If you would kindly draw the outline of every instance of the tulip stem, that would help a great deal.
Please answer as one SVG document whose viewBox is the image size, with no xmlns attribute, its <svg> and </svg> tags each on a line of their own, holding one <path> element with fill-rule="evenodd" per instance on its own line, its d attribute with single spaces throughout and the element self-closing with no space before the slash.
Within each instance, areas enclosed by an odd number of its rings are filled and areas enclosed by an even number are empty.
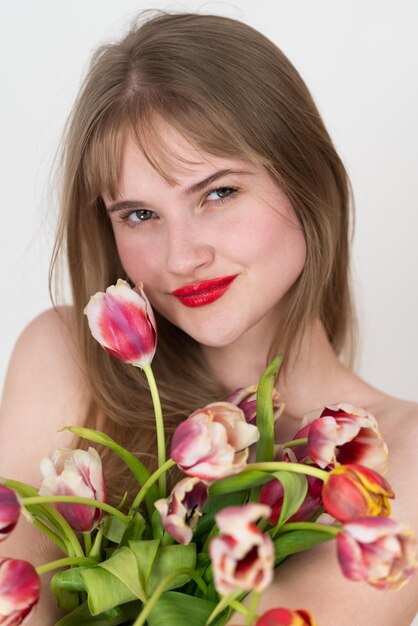
<svg viewBox="0 0 418 626">
<path fill-rule="evenodd" d="M 119 510 L 106 503 L 92 499 L 74 496 L 37 496 L 21 498 L 21 502 L 24 507 L 36 504 L 55 503 L 67 503 L 82 504 L 94 507 L 103 510 L 117 518 L 125 524 L 129 523 L 129 517 L 120 512 Z"/>
<path fill-rule="evenodd" d="M 65 542 L 55 531 L 51 529 L 45 524 L 31 514 L 27 514 L 27 518 L 30 522 L 32 524 L 38 528 L 52 540 L 57 545 L 58 545 L 63 552 L 68 554 L 72 550 L 69 550 L 69 546 Z M 25 509 L 21 510 L 25 512 Z"/>
<path fill-rule="evenodd" d="M 194 580 L 205 596 L 207 593 L 207 585 L 199 574 L 195 570 L 184 567 L 185 568 L 180 568 L 172 572 L 165 577 L 157 587 L 152 595 L 148 600 L 137 619 L 133 624 L 133 626 L 143 626 L 146 622 L 146 620 L 152 611 L 159 599 L 173 579 L 180 575 L 184 574 L 187 575 Z"/>
<path fill-rule="evenodd" d="M 168 459 L 163 465 L 156 470 L 144 484 L 135 498 L 131 506 L 131 509 L 137 509 L 146 495 L 149 487 L 157 481 L 161 475 L 166 473 L 169 469 L 175 465 L 175 463 L 172 459 Z M 148 511 L 149 515 L 152 516 L 152 511 Z"/>
<path fill-rule="evenodd" d="M 68 557 L 60 559 L 45 564 L 37 567 L 36 570 L 39 576 L 52 570 L 73 565 L 84 566 L 92 566 L 97 565 L 97 561 L 94 559 L 86 557 Z"/>
<path fill-rule="evenodd" d="M 342 529 L 342 525 L 334 526 L 312 522 L 292 522 L 282 525 L 277 531 L 274 535 L 275 536 L 279 535 L 286 532 L 290 532 L 296 530 L 311 530 L 315 531 L 322 532 L 335 536 L 339 534 Z"/>
<path fill-rule="evenodd" d="M 84 532 L 83 535 L 85 551 L 86 556 L 88 556 L 90 554 L 92 547 L 92 542 L 91 533 L 89 532 Z"/>
<path fill-rule="evenodd" d="M 245 626 L 252 626 L 256 617 L 256 611 L 259 603 L 260 597 L 260 592 L 253 591 L 250 596 L 250 600 L 248 610 L 245 621 Z"/>
<path fill-rule="evenodd" d="M 308 438 L 298 438 L 300 439 L 295 439 L 287 442 L 281 445 L 282 448 L 290 448 L 303 445 L 307 445 L 308 441 Z"/>
<path fill-rule="evenodd" d="M 166 451 L 164 425 L 161 404 L 159 395 L 154 375 L 152 370 L 151 365 L 144 365 L 143 369 L 146 375 L 151 394 L 154 407 L 157 439 L 158 464 L 160 469 L 166 463 Z M 159 489 L 161 498 L 166 498 L 166 477 L 164 472 L 159 479 Z"/>
<path fill-rule="evenodd" d="M 240 613 L 245 616 L 247 616 L 249 612 L 249 610 L 247 607 L 237 600 L 232 600 L 229 602 L 229 606 L 235 610 L 236 612 Z"/>
<path fill-rule="evenodd" d="M 243 472 L 255 470 L 270 472 L 281 470 L 309 475 L 318 478 L 326 483 L 329 477 L 329 473 L 322 469 L 301 463 L 281 462 L 257 462 L 259 463 L 248 464 L 243 470 Z"/>
</svg>

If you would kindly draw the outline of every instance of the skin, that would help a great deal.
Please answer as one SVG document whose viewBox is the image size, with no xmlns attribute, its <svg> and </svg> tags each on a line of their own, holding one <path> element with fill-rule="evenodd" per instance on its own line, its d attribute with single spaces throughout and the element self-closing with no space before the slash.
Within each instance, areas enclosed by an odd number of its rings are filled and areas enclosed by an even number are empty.
<svg viewBox="0 0 418 626">
<path fill-rule="evenodd" d="M 113 200 L 103 191 L 106 206 L 120 200 L 143 200 L 159 219 L 132 229 L 114 212 L 111 217 L 119 253 L 126 271 L 133 281 L 142 281 L 153 306 L 201 343 L 204 355 L 217 376 L 223 379 L 230 390 L 256 382 L 262 372 L 274 322 L 280 321 L 281 301 L 302 270 L 306 253 L 304 238 L 289 201 L 264 170 L 251 163 L 209 156 L 195 149 L 183 138 L 161 121 L 160 130 L 171 155 L 161 164 L 176 182 L 169 185 L 146 161 L 128 138 L 123 155 L 120 195 Z M 58 447 L 72 446 L 68 433 L 56 433 L 65 424 L 83 424 L 89 397 L 86 377 L 73 343 L 74 313 L 69 307 L 40 314 L 24 331 L 16 344 L 5 383 L 0 415 L 0 474 L 37 485 L 40 481 L 39 459 Z M 390 469 L 387 477 L 396 494 L 392 517 L 409 524 L 418 536 L 418 505 L 415 493 L 417 470 L 418 405 L 388 396 L 366 383 L 341 364 L 330 345 L 320 320 L 313 320 L 304 335 L 298 357 L 291 352 L 289 375 L 277 385 L 287 407 L 279 422 L 277 443 L 287 440 L 298 430 L 302 415 L 325 404 L 346 401 L 369 410 L 375 415 L 390 449 Z M 320 626 L 381 626 L 408 626 L 418 609 L 418 576 L 395 595 L 344 579 L 337 563 L 333 541 L 288 559 L 276 572 L 274 582 L 262 595 L 258 613 L 276 606 L 311 609 Z M 22 518 L 12 536 L 0 545 L 0 554 L 28 559 L 36 564 L 59 558 L 59 552 Z M 239 275 L 225 296 L 208 305 L 193 309 L 185 307 L 169 293 L 184 284 L 234 273 Z M 214 204 L 218 194 L 205 189 L 193 195 L 185 195 L 185 188 L 223 167 L 243 168 L 254 173 L 221 177 L 213 187 L 237 187 L 241 190 L 226 203 Z M 59 615 L 45 583 L 41 601 L 30 623 L 34 626 L 53 626 Z M 244 618 L 235 614 L 230 624 L 244 624 Z M 19 455 L 8 442 L 19 441 Z"/>
</svg>

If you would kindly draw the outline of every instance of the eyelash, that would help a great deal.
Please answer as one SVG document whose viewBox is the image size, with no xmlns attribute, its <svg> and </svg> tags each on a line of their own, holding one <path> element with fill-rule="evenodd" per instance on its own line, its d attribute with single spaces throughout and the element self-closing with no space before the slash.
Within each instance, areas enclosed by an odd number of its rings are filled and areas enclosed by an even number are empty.
<svg viewBox="0 0 418 626">
<path fill-rule="evenodd" d="M 128 209 L 124 211 L 123 210 L 118 212 L 119 220 L 120 222 L 124 222 L 130 228 L 135 228 L 142 227 L 148 222 L 152 222 L 154 218 L 148 218 L 150 219 L 134 222 L 129 220 L 129 217 L 134 214 L 142 211 L 147 212 L 154 212 L 147 209 L 142 209 L 132 210 Z M 218 187 L 208 190 L 206 197 L 215 192 L 221 192 L 227 190 L 232 191 L 225 197 L 221 197 L 216 200 L 209 201 L 216 204 L 221 204 L 227 202 L 236 196 L 236 195 L 239 190 L 240 189 L 236 187 L 225 186 L 221 187 Z"/>
</svg>

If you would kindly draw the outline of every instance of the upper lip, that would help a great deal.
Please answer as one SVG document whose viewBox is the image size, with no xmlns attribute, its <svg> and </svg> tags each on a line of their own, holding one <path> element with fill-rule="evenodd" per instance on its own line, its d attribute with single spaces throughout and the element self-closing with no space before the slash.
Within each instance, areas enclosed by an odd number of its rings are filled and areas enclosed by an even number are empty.
<svg viewBox="0 0 418 626">
<path fill-rule="evenodd" d="M 195 295 L 203 293 L 220 286 L 225 283 L 229 282 L 237 276 L 235 275 L 231 275 L 227 276 L 221 277 L 201 281 L 191 284 L 183 286 L 171 292 L 173 295 L 182 297 L 187 296 Z"/>
</svg>

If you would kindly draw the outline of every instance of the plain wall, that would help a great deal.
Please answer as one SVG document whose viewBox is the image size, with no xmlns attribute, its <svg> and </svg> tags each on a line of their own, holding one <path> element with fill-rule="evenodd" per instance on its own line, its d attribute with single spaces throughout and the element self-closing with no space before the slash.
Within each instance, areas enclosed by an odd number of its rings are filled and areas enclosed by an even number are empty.
<svg viewBox="0 0 418 626">
<path fill-rule="evenodd" d="M 226 2 L 194 2 L 172 3 L 119 0 L 72 0 L 66 3 L 53 0 L 2 0 L 0 7 L 0 140 L 0 174 L 2 209 L 0 250 L 3 279 L 0 314 L 0 386 L 14 342 L 25 325 L 39 312 L 50 306 L 47 285 L 47 271 L 55 226 L 56 204 L 49 188 L 49 174 L 62 129 L 90 57 L 97 45 L 117 37 L 139 10 L 150 7 L 220 13 L 248 22 L 275 41 L 298 68 L 311 90 L 338 149 L 351 175 L 357 206 L 353 265 L 362 337 L 358 372 L 376 387 L 396 396 L 418 401 L 417 375 L 418 335 L 418 248 L 416 244 L 418 221 L 418 126 L 415 115 L 418 110 L 418 3 L 413 1 L 354 0 L 293 0 Z"/>
</svg>

